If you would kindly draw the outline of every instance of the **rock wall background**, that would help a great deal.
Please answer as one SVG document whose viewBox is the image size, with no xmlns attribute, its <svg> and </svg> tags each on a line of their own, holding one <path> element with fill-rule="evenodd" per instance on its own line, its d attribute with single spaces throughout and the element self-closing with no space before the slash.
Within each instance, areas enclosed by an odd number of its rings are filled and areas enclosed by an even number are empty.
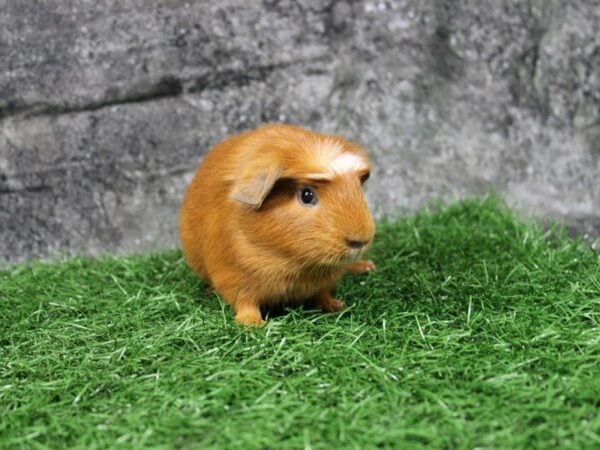
<svg viewBox="0 0 600 450">
<path fill-rule="evenodd" d="M 126 253 L 178 246 L 176 228 L 179 199 L 205 151 L 227 135 L 269 121 L 283 121 L 344 135 L 366 146 L 376 168 L 367 188 L 371 203 L 377 214 L 392 214 L 415 209 L 434 198 L 449 200 L 494 189 L 531 215 L 559 218 L 594 240 L 600 232 L 600 1 L 507 0 L 367 1 L 296 0 L 282 1 L 81 0 L 0 0 L 0 264 L 70 252 L 83 254 Z"/>
</svg>

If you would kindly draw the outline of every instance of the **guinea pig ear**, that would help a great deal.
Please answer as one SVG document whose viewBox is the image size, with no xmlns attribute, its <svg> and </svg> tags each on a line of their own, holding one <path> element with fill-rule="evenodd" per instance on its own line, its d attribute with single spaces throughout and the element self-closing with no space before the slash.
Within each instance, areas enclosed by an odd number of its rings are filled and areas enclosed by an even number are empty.
<svg viewBox="0 0 600 450">
<path fill-rule="evenodd" d="M 235 183 L 230 197 L 235 200 L 253 207 L 259 209 L 267 195 L 269 194 L 275 183 L 282 175 L 284 171 L 281 167 L 275 167 L 258 171 L 252 174 L 248 174 Z"/>
</svg>

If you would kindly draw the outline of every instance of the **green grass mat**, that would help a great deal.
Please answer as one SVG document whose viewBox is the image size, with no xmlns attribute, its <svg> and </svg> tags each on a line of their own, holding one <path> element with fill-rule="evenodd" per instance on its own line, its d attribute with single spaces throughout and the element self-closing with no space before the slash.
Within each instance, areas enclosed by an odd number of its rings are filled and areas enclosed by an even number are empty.
<svg viewBox="0 0 600 450">
<path fill-rule="evenodd" d="M 328 315 L 297 309 L 271 319 L 263 329 L 245 330 L 234 324 L 229 308 L 194 278 L 178 252 L 116 259 L 76 259 L 53 265 L 33 263 L 0 273 L 0 448 L 29 448 L 307 448 L 600 448 L 600 261 L 597 254 L 558 230 L 548 232 L 516 218 L 493 197 L 454 205 L 389 224 L 380 224 L 371 255 L 378 265 L 376 273 L 343 279 L 337 293 L 350 307 L 342 314 Z"/>
</svg>

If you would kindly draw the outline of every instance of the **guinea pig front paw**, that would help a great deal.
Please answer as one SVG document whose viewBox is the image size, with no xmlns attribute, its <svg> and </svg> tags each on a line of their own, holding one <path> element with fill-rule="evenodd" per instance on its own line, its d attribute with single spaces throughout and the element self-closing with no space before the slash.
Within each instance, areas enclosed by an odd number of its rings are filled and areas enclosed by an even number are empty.
<svg viewBox="0 0 600 450">
<path fill-rule="evenodd" d="M 345 309 L 346 306 L 345 303 L 339 300 L 334 298 L 329 301 L 326 305 L 321 304 L 321 310 L 324 312 L 331 312 L 329 313 L 339 312 Z"/>
<path fill-rule="evenodd" d="M 348 272 L 356 274 L 360 274 L 373 271 L 376 269 L 375 263 L 371 260 L 360 260 L 350 264 L 346 268 Z"/>
<path fill-rule="evenodd" d="M 262 318 L 260 314 L 251 313 L 245 312 L 247 313 L 239 314 L 239 313 L 235 316 L 235 320 L 240 324 L 244 326 L 261 326 L 267 323 Z"/>
<path fill-rule="evenodd" d="M 341 311 L 345 309 L 346 305 L 341 301 L 335 298 L 328 292 L 324 292 L 317 295 L 316 300 L 316 306 L 324 312 L 332 313 Z"/>
<path fill-rule="evenodd" d="M 235 313 L 235 320 L 240 324 L 246 326 L 260 326 L 266 323 L 262 318 L 260 309 L 255 299 L 242 293 L 240 293 L 233 304 L 233 308 Z"/>
</svg>

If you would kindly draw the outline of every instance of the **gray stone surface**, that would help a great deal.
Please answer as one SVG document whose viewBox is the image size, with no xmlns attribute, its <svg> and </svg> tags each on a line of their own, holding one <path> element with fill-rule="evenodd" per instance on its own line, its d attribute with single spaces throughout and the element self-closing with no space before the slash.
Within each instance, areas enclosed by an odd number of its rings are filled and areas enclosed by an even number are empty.
<svg viewBox="0 0 600 450">
<path fill-rule="evenodd" d="M 28 1 L 0 0 L 0 264 L 65 253 L 90 254 L 139 252 L 178 245 L 176 227 L 179 200 L 204 151 L 226 136 L 266 121 L 284 121 L 343 135 L 364 144 L 376 166 L 367 191 L 376 214 L 393 214 L 415 209 L 434 198 L 450 200 L 494 189 L 531 215 L 562 219 L 574 229 L 596 239 L 600 232 L 600 2 L 592 1 L 516 0 L 362 1 L 298 0 L 248 1 L 112 0 Z"/>
</svg>

